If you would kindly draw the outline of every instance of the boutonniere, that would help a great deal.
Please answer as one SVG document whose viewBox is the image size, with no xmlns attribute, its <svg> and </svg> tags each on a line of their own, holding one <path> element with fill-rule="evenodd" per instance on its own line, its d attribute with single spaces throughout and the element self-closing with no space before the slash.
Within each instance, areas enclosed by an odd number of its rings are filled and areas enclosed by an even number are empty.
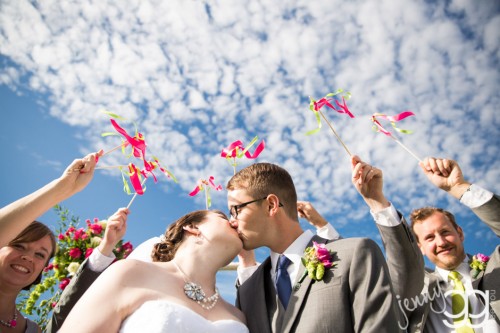
<svg viewBox="0 0 500 333">
<path fill-rule="evenodd" d="M 318 281 L 322 280 L 324 276 L 325 269 L 331 268 L 336 265 L 333 261 L 334 252 L 327 249 L 325 244 L 317 243 L 313 241 L 313 247 L 307 247 L 304 252 L 304 255 L 301 259 L 302 264 L 304 265 L 306 269 L 296 285 L 295 283 L 294 290 L 296 291 L 300 288 L 301 284 L 307 275 L 313 280 Z"/>
<path fill-rule="evenodd" d="M 471 271 L 472 278 L 476 278 L 480 272 L 485 270 L 488 262 L 490 258 L 483 254 L 479 253 L 475 255 L 474 255 L 471 262 L 470 266 L 472 269 L 472 273 Z"/>
</svg>

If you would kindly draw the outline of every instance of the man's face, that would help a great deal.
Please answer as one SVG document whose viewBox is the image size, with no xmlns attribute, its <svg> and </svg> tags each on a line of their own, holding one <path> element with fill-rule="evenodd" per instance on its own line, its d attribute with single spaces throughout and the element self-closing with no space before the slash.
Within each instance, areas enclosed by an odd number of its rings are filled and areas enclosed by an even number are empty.
<svg viewBox="0 0 500 333">
<path fill-rule="evenodd" d="M 440 212 L 436 212 L 428 218 L 414 225 L 414 231 L 418 238 L 418 244 L 423 254 L 425 255 L 437 266 L 444 269 L 451 270 L 455 269 L 465 259 L 465 253 L 463 245 L 464 236 L 461 228 L 456 229 L 450 221 L 447 216 Z"/>
<path fill-rule="evenodd" d="M 228 207 L 231 213 L 230 220 L 231 225 L 237 228 L 240 237 L 243 242 L 243 246 L 245 250 L 251 250 L 264 245 L 263 241 L 265 237 L 267 216 L 266 212 L 267 202 L 266 198 L 254 198 L 249 195 L 246 190 L 240 189 L 228 191 Z"/>
</svg>

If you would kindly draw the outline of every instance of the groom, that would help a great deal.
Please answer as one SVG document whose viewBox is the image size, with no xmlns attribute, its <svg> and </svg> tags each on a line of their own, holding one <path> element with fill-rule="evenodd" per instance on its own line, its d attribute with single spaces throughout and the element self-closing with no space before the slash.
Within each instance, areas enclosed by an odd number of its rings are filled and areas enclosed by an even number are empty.
<svg viewBox="0 0 500 333">
<path fill-rule="evenodd" d="M 246 250 L 250 250 L 264 246 L 271 250 L 271 254 L 256 271 L 238 288 L 236 304 L 245 314 L 250 332 L 372 332 L 398 332 L 398 311 L 386 263 L 380 248 L 372 240 L 365 238 L 349 238 L 330 242 L 301 229 L 298 219 L 296 203 L 297 197 L 293 180 L 286 170 L 276 165 L 268 163 L 257 163 L 243 169 L 233 176 L 227 184 L 228 198 L 232 225 L 237 228 Z M 330 258 L 335 265 L 325 270 L 324 276 L 316 281 L 306 276 L 302 279 L 305 268 L 300 262 L 306 248 L 313 246 L 313 241 L 325 245 L 334 255 Z M 287 262 L 289 266 L 281 267 L 282 262 Z"/>
</svg>

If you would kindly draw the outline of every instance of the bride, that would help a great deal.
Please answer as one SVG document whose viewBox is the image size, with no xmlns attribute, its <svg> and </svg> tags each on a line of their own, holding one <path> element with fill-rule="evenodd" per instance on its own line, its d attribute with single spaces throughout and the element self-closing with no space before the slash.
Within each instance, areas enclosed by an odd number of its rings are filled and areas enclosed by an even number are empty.
<svg viewBox="0 0 500 333">
<path fill-rule="evenodd" d="M 248 332 L 242 312 L 221 298 L 215 284 L 217 270 L 229 264 L 242 248 L 242 243 L 236 230 L 232 228 L 225 214 L 219 211 L 200 210 L 187 214 L 168 227 L 161 242 L 155 245 L 152 255 L 154 261 L 150 263 L 134 260 L 122 260 L 110 266 L 92 285 L 77 303 L 68 316 L 59 332 L 156 332 Z"/>
</svg>

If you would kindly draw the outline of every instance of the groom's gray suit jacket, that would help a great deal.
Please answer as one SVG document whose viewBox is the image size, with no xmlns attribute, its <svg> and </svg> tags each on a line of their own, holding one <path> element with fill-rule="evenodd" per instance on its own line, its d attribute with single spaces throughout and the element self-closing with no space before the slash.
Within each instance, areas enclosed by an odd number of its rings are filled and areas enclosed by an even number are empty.
<svg viewBox="0 0 500 333">
<path fill-rule="evenodd" d="M 253 275 L 238 288 L 236 304 L 246 315 L 248 328 L 253 333 L 290 332 L 308 333 L 329 332 L 399 332 L 398 325 L 399 316 L 395 297 L 384 256 L 376 243 L 366 238 L 348 238 L 330 242 L 315 235 L 308 246 L 312 246 L 312 242 L 325 243 L 328 249 L 334 252 L 335 267 L 326 270 L 323 280 L 315 282 L 306 276 L 299 288 L 294 288 L 286 312 L 277 300 L 275 289 L 270 275 L 271 263 L 268 257 Z M 305 268 L 301 265 L 297 277 L 297 281 L 302 275 Z"/>
</svg>

